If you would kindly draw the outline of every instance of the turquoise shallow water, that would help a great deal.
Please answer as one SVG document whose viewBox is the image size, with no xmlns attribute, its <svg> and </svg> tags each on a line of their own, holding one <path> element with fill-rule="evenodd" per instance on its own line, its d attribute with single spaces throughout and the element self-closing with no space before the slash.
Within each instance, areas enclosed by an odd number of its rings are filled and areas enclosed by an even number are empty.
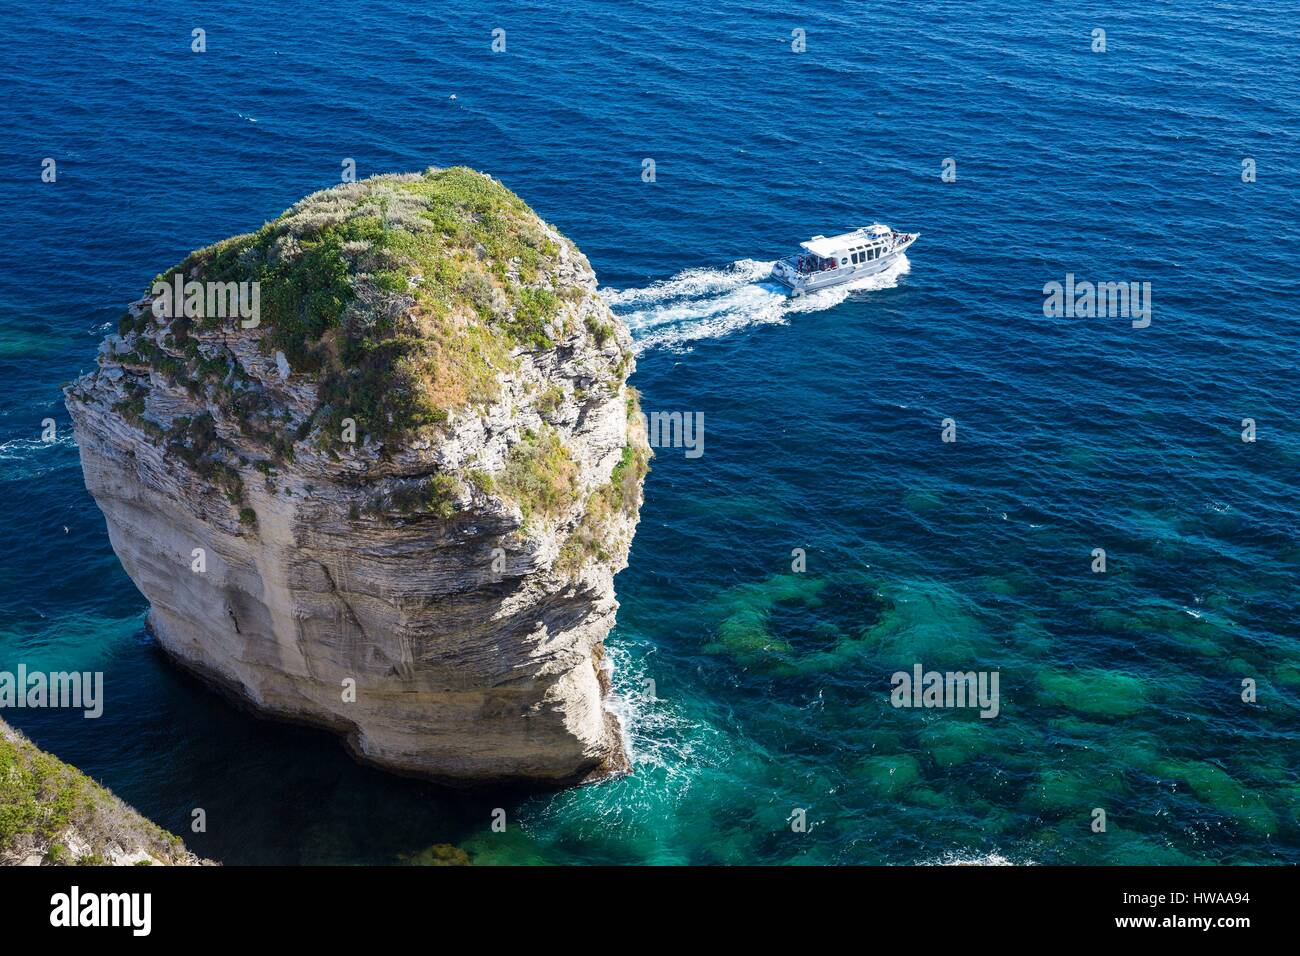
<svg viewBox="0 0 1300 956">
<path fill-rule="evenodd" d="M 145 15 L 111 2 L 95 15 L 8 16 L 0 58 L 11 92 L 0 309 L 0 667 L 104 669 L 110 697 L 102 720 L 61 712 L 5 711 L 40 744 L 91 773 L 206 855 L 231 863 L 400 862 L 437 843 L 458 845 L 477 863 L 914 863 L 976 859 L 1047 863 L 1300 862 L 1300 588 L 1296 175 L 1300 81 L 1286 5 L 1190 2 L 1142 6 L 943 3 L 776 13 L 729 1 L 707 13 L 678 3 L 449 5 L 436 12 L 392 2 L 321 4 L 315 27 L 271 4 L 239 11 L 220 3 Z M 67 424 L 57 387 L 91 364 L 98 339 L 157 271 L 194 247 L 261 224 L 307 191 L 335 182 L 344 156 L 364 174 L 463 162 L 494 173 L 582 246 L 639 343 L 637 384 L 647 409 L 705 414 L 704 456 L 659 450 L 610 645 L 636 767 L 631 777 L 557 794 L 453 794 L 355 766 L 328 735 L 256 721 L 163 664 L 142 631 L 144 602 L 118 566 L 68 440 L 38 442 L 43 417 Z M 791 305 L 763 275 L 797 241 L 877 219 L 923 235 L 903 266 L 861 288 Z M 913 665 L 1000 671 L 1001 715 L 890 707 L 889 674 Z M 1121 318 L 1045 319 L 1042 286 L 1071 272 L 1089 280 L 1151 282 L 1154 313 L 1145 330 Z M 208 833 L 187 833 L 194 806 L 208 810 Z M 188 52 L 192 27 L 208 29 L 208 53 Z M 59 182 L 38 182 L 44 156 L 58 158 Z M 1092 28 L 1107 29 L 1108 52 L 1089 52 Z M 1258 681 L 1258 703 L 1240 701 L 1242 678 Z M 791 29 L 807 30 L 807 53 L 789 51 Z M 513 823 L 504 835 L 488 829 L 497 806 Z M 495 26 L 507 29 L 507 53 L 489 52 Z M 1108 551 L 1107 574 L 1089 571 L 1095 547 Z M 1108 811 L 1107 833 L 1090 832 L 1094 807 Z M 791 549 L 806 549 L 807 572 L 791 573 Z M 1239 440 L 1245 417 L 1258 422 L 1258 442 Z M 1256 159 L 1258 181 L 1242 182 L 1242 157 Z M 938 440 L 946 417 L 957 421 L 957 443 Z M 957 160 L 957 182 L 939 179 L 944 158 Z M 808 832 L 791 831 L 794 808 L 806 809 Z M 657 182 L 641 182 L 644 158 L 656 159 Z"/>
</svg>

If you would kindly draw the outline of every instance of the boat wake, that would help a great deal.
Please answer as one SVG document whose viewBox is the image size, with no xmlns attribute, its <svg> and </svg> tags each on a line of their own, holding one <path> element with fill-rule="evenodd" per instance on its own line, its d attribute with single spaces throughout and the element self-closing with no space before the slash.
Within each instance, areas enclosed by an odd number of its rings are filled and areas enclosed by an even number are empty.
<svg viewBox="0 0 1300 956">
<path fill-rule="evenodd" d="M 790 314 L 821 311 L 836 306 L 854 294 L 893 287 L 911 268 L 904 255 L 882 272 L 796 298 L 770 275 L 775 262 L 743 259 L 721 269 L 692 268 L 642 288 L 600 290 L 613 311 L 625 321 L 632 333 L 636 353 L 658 348 L 676 352 L 689 352 L 696 341 L 719 337 L 749 326 L 787 322 Z"/>
</svg>

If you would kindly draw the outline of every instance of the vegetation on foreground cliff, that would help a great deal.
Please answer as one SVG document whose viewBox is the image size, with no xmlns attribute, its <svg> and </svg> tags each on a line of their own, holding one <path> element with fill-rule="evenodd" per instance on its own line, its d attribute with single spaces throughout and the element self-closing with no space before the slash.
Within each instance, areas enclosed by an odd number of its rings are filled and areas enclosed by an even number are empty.
<svg viewBox="0 0 1300 956">
<path fill-rule="evenodd" d="M 194 862 L 179 838 L 152 824 L 83 773 L 39 749 L 18 732 L 0 720 L 0 861 L 18 862 L 33 855 L 50 864 L 97 864 L 112 862 L 110 855 L 139 856 L 139 862 Z"/>
</svg>

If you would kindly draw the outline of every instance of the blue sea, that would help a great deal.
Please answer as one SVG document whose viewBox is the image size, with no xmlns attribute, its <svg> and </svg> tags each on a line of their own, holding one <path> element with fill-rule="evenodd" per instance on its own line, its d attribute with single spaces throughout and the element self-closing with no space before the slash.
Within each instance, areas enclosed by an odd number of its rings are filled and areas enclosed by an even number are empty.
<svg viewBox="0 0 1300 956">
<path fill-rule="evenodd" d="M 1293 2 L 827 2 L 778 8 L 755 2 L 368 2 L 55 5 L 35 12 L 5 0 L 0 55 L 6 113 L 0 291 L 0 668 L 103 670 L 105 715 L 6 709 L 4 718 L 212 858 L 231 864 L 420 862 L 448 843 L 479 864 L 906 864 L 980 861 L 1025 864 L 1300 863 L 1300 331 L 1295 316 L 1300 268 L 1300 72 Z M 630 776 L 563 792 L 451 792 L 356 765 L 329 734 L 257 720 L 164 663 L 142 627 L 147 604 L 120 567 L 81 474 L 59 386 L 92 366 L 99 341 L 155 275 L 194 248 L 257 227 L 307 193 L 337 183 L 348 158 L 360 176 L 464 163 L 495 175 L 582 248 L 638 344 L 637 386 L 647 412 L 704 414 L 704 454 L 658 448 L 609 646 L 635 767 Z M 800 241 L 879 221 L 923 236 L 895 269 L 857 286 L 790 300 L 766 276 Z M 914 667 L 999 673 L 1000 713 L 892 707 L 890 674 Z M 1119 315 L 1045 316 L 1045 284 L 1075 281 L 1150 283 L 1150 325 Z M 207 832 L 190 832 L 193 809 L 206 810 Z M 507 832 L 491 832 L 493 809 L 507 810 Z M 56 420 L 58 440 L 41 442 L 44 418 Z"/>
</svg>

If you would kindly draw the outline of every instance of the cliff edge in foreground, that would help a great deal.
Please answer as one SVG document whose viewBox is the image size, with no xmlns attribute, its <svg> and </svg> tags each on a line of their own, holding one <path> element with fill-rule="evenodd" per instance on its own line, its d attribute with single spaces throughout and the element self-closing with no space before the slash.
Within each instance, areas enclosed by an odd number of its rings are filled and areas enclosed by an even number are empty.
<svg viewBox="0 0 1300 956">
<path fill-rule="evenodd" d="M 33 745 L 26 737 L 0 718 L 0 865 L 196 865 L 206 863 L 187 851 L 180 839 L 149 821 L 90 778 Z"/>
<path fill-rule="evenodd" d="M 604 705 L 609 690 L 602 643 L 615 618 L 614 574 L 626 565 L 649 455 L 635 395 L 624 383 L 633 366 L 629 334 L 600 298 L 591 266 L 575 247 L 496 180 L 463 167 L 347 183 L 309 196 L 257 231 L 199 250 L 160 277 L 101 347 L 97 368 L 66 388 L 86 483 L 103 512 L 115 552 L 151 605 L 149 622 L 162 648 L 180 663 L 265 713 L 335 729 L 360 758 L 395 771 L 453 782 L 570 781 L 626 767 L 620 727 Z"/>
</svg>

